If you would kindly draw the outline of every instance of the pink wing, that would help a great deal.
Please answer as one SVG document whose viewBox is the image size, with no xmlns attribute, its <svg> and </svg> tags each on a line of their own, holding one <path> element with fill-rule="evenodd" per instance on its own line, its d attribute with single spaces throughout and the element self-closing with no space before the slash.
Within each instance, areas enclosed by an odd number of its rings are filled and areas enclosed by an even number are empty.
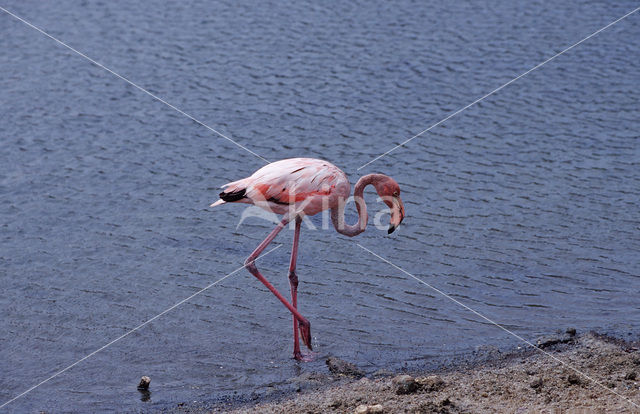
<svg viewBox="0 0 640 414">
<path fill-rule="evenodd" d="M 348 179 L 342 171 L 331 163 L 322 160 L 306 158 L 293 158 L 279 161 L 269 164 L 255 172 L 250 177 L 226 184 L 224 192 L 220 194 L 222 200 L 230 202 L 243 202 L 259 205 L 265 202 L 278 205 L 287 205 L 307 200 L 315 196 L 325 197 L 331 195 L 339 186 L 342 193 L 346 184 L 348 196 Z"/>
</svg>

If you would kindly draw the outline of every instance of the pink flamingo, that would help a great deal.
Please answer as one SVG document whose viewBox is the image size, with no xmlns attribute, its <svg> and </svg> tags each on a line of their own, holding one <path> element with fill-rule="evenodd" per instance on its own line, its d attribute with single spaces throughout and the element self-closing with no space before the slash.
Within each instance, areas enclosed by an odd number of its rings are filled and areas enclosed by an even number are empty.
<svg viewBox="0 0 640 414">
<path fill-rule="evenodd" d="M 294 358 L 298 360 L 305 360 L 300 350 L 298 329 L 305 345 L 312 351 L 310 322 L 297 311 L 297 296 L 298 278 L 296 274 L 297 254 L 302 217 L 314 215 L 327 209 L 331 209 L 331 219 L 336 231 L 350 237 L 356 236 L 364 231 L 367 225 L 367 207 L 362 197 L 365 186 L 372 184 L 378 194 L 391 210 L 390 226 L 387 233 L 392 233 L 404 218 L 404 208 L 400 195 L 400 189 L 398 183 L 390 177 L 380 174 L 371 174 L 361 177 L 355 185 L 354 197 L 359 218 L 357 223 L 353 225 L 346 224 L 344 215 L 345 205 L 350 193 L 350 184 L 346 175 L 337 167 L 326 161 L 307 158 L 294 158 L 277 161 L 264 166 L 249 177 L 223 185 L 225 190 L 219 194 L 221 199 L 211 205 L 211 207 L 227 203 L 246 203 L 255 205 L 269 211 L 284 215 L 282 220 L 245 261 L 246 268 L 271 291 L 289 310 L 293 314 Z M 260 272 L 255 265 L 255 260 L 285 226 L 291 221 L 295 221 L 295 229 L 289 269 L 289 278 L 291 293 L 291 302 L 287 301 Z"/>
</svg>

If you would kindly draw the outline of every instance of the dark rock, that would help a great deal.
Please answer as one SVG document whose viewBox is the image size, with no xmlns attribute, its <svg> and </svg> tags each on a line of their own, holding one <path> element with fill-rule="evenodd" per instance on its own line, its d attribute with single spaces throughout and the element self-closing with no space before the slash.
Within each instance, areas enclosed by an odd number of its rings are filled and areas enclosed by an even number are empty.
<svg viewBox="0 0 640 414">
<path fill-rule="evenodd" d="M 562 333 L 558 334 L 549 335 L 538 338 L 537 343 L 538 348 L 545 348 L 554 345 L 562 343 L 568 343 L 573 341 L 574 336 L 568 333 Z"/>
<path fill-rule="evenodd" d="M 431 376 L 416 378 L 415 382 L 416 381 L 422 390 L 429 392 L 439 391 L 447 385 L 444 380 L 438 376 L 432 374 Z"/>
<path fill-rule="evenodd" d="M 341 375 L 358 378 L 364 377 L 365 373 L 353 364 L 345 361 L 339 358 L 331 356 L 327 358 L 326 363 L 330 372 L 336 375 Z"/>
<path fill-rule="evenodd" d="M 575 336 L 577 331 L 576 332 L 576 328 L 571 327 L 566 329 L 566 333 L 570 335 L 571 336 Z"/>
<path fill-rule="evenodd" d="M 151 381 L 150 377 L 146 376 L 142 376 L 137 388 L 140 394 L 140 399 L 142 402 L 146 402 L 150 401 L 151 397 L 151 391 L 149 391 L 149 386 Z"/>
<path fill-rule="evenodd" d="M 151 381 L 150 377 L 146 376 L 142 376 L 137 388 L 140 390 L 147 390 L 149 387 Z"/>
<path fill-rule="evenodd" d="M 542 378 L 538 378 L 536 379 L 530 383 L 530 387 L 534 389 L 540 389 L 543 385 L 544 382 Z"/>
<path fill-rule="evenodd" d="M 414 378 L 409 375 L 398 375 L 392 381 L 395 387 L 395 391 L 397 395 L 410 394 L 415 392 L 419 389 L 419 385 Z"/>
<path fill-rule="evenodd" d="M 567 378 L 568 383 L 574 385 L 580 384 L 581 382 L 581 380 L 577 374 L 569 374 Z"/>
<path fill-rule="evenodd" d="M 632 380 L 632 381 L 637 379 L 637 375 L 636 372 L 632 371 L 630 372 L 628 372 L 625 377 L 625 380 Z"/>
<path fill-rule="evenodd" d="M 490 345 L 480 345 L 475 348 L 476 357 L 480 359 L 487 359 L 485 360 L 496 359 L 501 356 L 501 352 L 496 346 Z"/>
</svg>

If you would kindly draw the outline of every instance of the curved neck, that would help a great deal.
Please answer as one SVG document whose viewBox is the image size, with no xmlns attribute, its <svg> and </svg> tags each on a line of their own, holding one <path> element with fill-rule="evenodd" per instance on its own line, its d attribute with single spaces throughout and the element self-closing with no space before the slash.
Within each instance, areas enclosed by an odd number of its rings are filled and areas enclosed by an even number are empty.
<svg viewBox="0 0 640 414">
<path fill-rule="evenodd" d="M 353 225 L 348 225 L 345 221 L 345 207 L 347 200 L 339 200 L 338 206 L 331 209 L 331 216 L 332 222 L 337 232 L 350 237 L 355 236 L 365 231 L 367 224 L 368 217 L 366 204 L 363 197 L 364 189 L 367 185 L 372 184 L 377 180 L 379 174 L 368 174 L 359 179 L 355 186 L 354 193 L 354 199 L 359 217 L 357 223 Z"/>
</svg>

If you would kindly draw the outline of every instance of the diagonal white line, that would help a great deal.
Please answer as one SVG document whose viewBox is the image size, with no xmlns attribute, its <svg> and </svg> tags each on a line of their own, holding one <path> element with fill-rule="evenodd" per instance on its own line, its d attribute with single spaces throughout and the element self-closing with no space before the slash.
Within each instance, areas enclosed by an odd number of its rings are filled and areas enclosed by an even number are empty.
<svg viewBox="0 0 640 414">
<path fill-rule="evenodd" d="M 420 136 L 476 104 L 490 96 L 542 66 L 601 32 L 624 19 L 630 15 L 640 10 L 640 6 L 625 15 L 601 28 L 593 33 L 556 54 L 539 64 L 535 66 L 511 80 L 465 106 L 410 138 L 406 140 L 368 162 L 359 167 L 357 171 L 365 167 L 408 143 L 414 139 Z"/>
<path fill-rule="evenodd" d="M 99 348 L 63 369 L 58 371 L 46 379 L 33 386 L 20 394 L 0 405 L 0 409 L 16 400 L 63 373 L 87 359 L 110 346 L 143 327 L 165 314 L 217 284 L 246 267 L 243 265 L 230 273 L 201 289 L 190 296 L 180 301 L 153 317 Z M 256 260 L 266 256 L 283 245 L 279 245 L 259 256 Z"/>
<path fill-rule="evenodd" d="M 225 135 L 189 114 L 181 110 L 135 83 L 98 62 L 72 47 L 29 22 L 0 6 L 0 10 L 4 12 L 46 36 L 104 70 L 126 82 L 141 91 L 195 122 L 234 144 L 239 147 L 268 163 L 271 162 L 246 147 Z"/>
<path fill-rule="evenodd" d="M 468 306 L 426 282 L 396 265 L 390 261 L 358 243 L 356 243 L 359 247 L 405 274 L 409 276 L 450 300 L 461 306 L 483 319 L 499 328 L 556 361 L 593 382 L 608 391 L 622 398 L 637 408 L 640 408 L 640 405 L 639 405 L 622 395 L 614 391 L 595 379 L 577 369 L 550 353 L 538 347 L 529 341 Z"/>
</svg>

